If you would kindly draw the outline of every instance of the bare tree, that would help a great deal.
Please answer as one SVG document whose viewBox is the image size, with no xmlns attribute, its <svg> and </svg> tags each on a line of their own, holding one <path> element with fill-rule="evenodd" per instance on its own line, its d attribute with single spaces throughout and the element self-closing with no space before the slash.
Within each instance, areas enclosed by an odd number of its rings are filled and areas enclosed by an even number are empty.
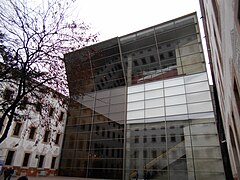
<svg viewBox="0 0 240 180">
<path fill-rule="evenodd" d="M 0 144 L 4 141 L 13 122 L 22 113 L 18 113 L 19 108 L 26 103 L 33 104 L 35 102 L 26 101 L 26 96 L 34 96 L 41 99 L 37 92 L 46 88 L 40 88 L 44 85 L 49 86 L 59 92 L 66 94 L 68 93 L 66 81 L 65 69 L 63 59 L 63 54 L 76 50 L 96 41 L 97 39 L 97 34 L 90 34 L 90 27 L 83 22 L 75 21 L 68 22 L 69 17 L 68 13 L 74 2 L 70 0 L 50 0 L 42 1 L 41 4 L 37 5 L 30 1 L 10 0 L 3 0 L 0 5 L 0 53 L 2 58 L 0 68 L 0 132 L 4 129 L 0 139 Z M 12 94 L 8 91 L 4 90 L 5 84 L 11 84 L 15 92 Z"/>
</svg>

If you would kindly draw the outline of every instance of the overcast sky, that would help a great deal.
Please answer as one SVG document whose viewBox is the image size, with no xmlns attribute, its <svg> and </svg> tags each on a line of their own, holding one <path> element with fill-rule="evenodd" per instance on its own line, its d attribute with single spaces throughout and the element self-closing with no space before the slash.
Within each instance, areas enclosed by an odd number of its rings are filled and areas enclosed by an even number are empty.
<svg viewBox="0 0 240 180">
<path fill-rule="evenodd" d="M 197 11 L 199 18 L 201 17 L 200 15 L 199 0 L 76 0 L 76 4 L 72 19 L 73 18 L 80 19 L 87 23 L 92 27 L 94 32 L 100 32 L 99 39 L 101 41 L 115 37 L 120 36 L 152 26 L 190 13 Z"/>
</svg>

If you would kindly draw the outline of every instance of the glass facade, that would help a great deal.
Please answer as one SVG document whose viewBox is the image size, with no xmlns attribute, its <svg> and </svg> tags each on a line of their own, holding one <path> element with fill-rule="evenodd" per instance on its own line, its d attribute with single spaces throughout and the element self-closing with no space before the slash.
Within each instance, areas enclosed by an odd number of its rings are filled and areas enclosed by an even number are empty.
<svg viewBox="0 0 240 180">
<path fill-rule="evenodd" d="M 223 166 L 208 80 L 203 54 L 196 14 L 195 13 L 121 37 L 114 38 L 80 50 L 65 55 L 67 73 L 71 99 L 59 171 L 59 175 L 106 179 L 172 179 L 182 180 L 203 179 L 225 179 Z"/>
</svg>

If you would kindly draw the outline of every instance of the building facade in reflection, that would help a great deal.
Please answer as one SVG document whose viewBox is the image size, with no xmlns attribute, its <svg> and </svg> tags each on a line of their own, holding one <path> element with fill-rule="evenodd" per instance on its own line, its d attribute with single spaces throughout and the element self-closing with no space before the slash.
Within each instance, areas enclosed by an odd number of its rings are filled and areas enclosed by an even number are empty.
<svg viewBox="0 0 240 180">
<path fill-rule="evenodd" d="M 225 179 L 224 171 L 209 86 L 196 13 L 193 13 L 180 18 L 124 36 L 111 39 L 79 50 L 65 55 L 65 59 L 71 100 L 63 148 L 59 170 L 59 175 L 106 179 L 145 179 L 171 179 L 183 180 L 202 179 L 206 180 L 219 179 Z"/>
</svg>

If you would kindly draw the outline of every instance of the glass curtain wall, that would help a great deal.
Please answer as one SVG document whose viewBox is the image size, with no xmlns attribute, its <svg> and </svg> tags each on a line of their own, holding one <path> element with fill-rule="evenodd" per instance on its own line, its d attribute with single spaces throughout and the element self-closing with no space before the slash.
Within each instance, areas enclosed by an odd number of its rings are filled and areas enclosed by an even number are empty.
<svg viewBox="0 0 240 180">
<path fill-rule="evenodd" d="M 78 52 L 71 54 L 66 60 L 66 65 L 71 98 L 68 121 L 67 123 L 60 167 L 60 175 L 75 176 L 93 178 L 97 178 L 122 179 L 123 161 L 124 128 L 126 108 L 126 92 L 125 79 L 123 75 L 122 63 L 120 59 L 119 48 L 117 38 L 100 44 L 100 46 L 89 47 Z"/>
<path fill-rule="evenodd" d="M 71 100 L 59 170 L 59 175 L 106 179 L 184 179 L 224 179 L 224 173 L 216 128 L 209 87 L 197 20 L 196 13 L 188 15 L 132 34 L 109 40 L 65 55 L 66 66 Z"/>
<path fill-rule="evenodd" d="M 224 179 L 224 171 L 222 162 L 212 104 L 208 81 L 206 72 L 191 75 L 179 77 L 173 79 L 165 80 L 128 87 L 127 127 L 126 152 L 126 159 L 130 161 L 126 165 L 126 180 L 129 176 L 134 179 L 138 173 L 139 178 L 147 177 L 151 179 L 219 179 Z"/>
</svg>

